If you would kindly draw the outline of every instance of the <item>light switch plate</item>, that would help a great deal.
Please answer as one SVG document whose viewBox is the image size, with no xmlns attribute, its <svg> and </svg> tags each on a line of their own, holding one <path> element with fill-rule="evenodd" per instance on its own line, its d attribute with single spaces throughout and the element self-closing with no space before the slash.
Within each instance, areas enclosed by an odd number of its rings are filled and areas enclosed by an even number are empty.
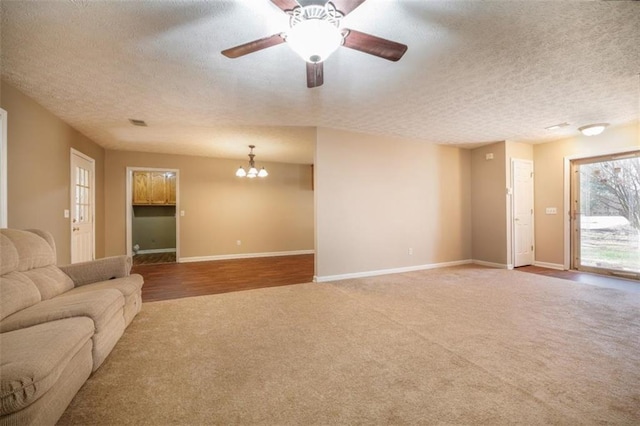
<svg viewBox="0 0 640 426">
<path fill-rule="evenodd" d="M 557 208 L 553 207 L 547 207 L 545 211 L 546 214 L 549 215 L 553 215 L 557 214 Z"/>
</svg>

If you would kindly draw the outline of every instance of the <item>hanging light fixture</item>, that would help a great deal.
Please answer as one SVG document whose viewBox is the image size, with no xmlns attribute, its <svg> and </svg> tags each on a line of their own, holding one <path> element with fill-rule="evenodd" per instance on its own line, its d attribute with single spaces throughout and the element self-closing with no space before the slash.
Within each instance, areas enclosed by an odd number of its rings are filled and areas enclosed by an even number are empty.
<svg viewBox="0 0 640 426">
<path fill-rule="evenodd" d="M 264 167 L 262 167 L 259 172 L 255 166 L 253 150 L 256 147 L 253 145 L 249 145 L 250 150 L 249 157 L 249 170 L 247 171 L 241 166 L 236 172 L 236 177 L 246 177 L 251 178 L 260 177 L 264 177 L 268 176 L 268 173 Z"/>
</svg>

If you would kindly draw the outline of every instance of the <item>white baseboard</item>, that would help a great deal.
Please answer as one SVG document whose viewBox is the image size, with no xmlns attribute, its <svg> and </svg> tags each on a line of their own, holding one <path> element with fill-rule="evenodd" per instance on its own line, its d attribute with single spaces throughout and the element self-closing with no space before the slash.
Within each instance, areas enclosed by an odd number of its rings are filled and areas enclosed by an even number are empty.
<svg viewBox="0 0 640 426">
<path fill-rule="evenodd" d="M 533 265 L 536 266 L 541 267 L 558 270 L 563 270 L 565 269 L 563 264 L 559 264 L 553 263 L 544 262 L 534 261 Z"/>
<path fill-rule="evenodd" d="M 205 256 L 187 257 L 182 257 L 177 261 L 181 263 L 200 262 L 205 261 L 228 260 L 252 258 L 265 257 L 273 257 L 284 256 L 299 255 L 314 254 L 315 250 L 298 250 L 294 251 L 271 252 L 251 253 L 245 253 L 222 255 Z"/>
<path fill-rule="evenodd" d="M 480 260 L 475 260 L 475 258 L 472 262 L 472 263 L 483 266 L 502 269 L 513 269 L 513 265 L 502 264 L 498 263 L 484 261 Z"/>
<path fill-rule="evenodd" d="M 405 267 L 380 270 L 369 271 L 336 275 L 324 276 L 314 276 L 313 281 L 319 283 L 335 281 L 349 279 L 369 277 L 375 276 L 392 274 L 424 270 L 440 268 L 468 264 L 472 263 L 472 260 L 461 260 L 457 261 L 445 262 L 440 263 L 420 265 Z"/>
<path fill-rule="evenodd" d="M 136 254 L 143 254 L 162 253 L 169 253 L 176 252 L 176 248 L 168 248 L 164 249 L 152 249 L 142 250 L 138 250 Z"/>
</svg>

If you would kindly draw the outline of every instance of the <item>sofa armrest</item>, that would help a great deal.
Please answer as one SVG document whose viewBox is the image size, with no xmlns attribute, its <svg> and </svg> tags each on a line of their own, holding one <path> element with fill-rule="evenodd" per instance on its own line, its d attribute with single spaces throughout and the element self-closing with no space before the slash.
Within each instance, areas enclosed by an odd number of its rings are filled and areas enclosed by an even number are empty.
<svg viewBox="0 0 640 426">
<path fill-rule="evenodd" d="M 76 287 L 92 283 L 129 276 L 132 264 L 132 260 L 130 256 L 123 255 L 119 256 L 108 257 L 92 261 L 60 266 L 60 269 L 71 278 Z"/>
</svg>

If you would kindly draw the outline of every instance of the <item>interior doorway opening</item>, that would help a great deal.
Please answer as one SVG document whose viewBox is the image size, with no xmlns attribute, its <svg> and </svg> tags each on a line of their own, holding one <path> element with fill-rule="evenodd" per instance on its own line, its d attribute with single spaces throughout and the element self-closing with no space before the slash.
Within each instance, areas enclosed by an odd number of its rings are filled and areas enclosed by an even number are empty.
<svg viewBox="0 0 640 426">
<path fill-rule="evenodd" d="M 627 278 L 640 279 L 640 151 L 571 160 L 570 214 L 571 238 L 571 269 L 619 276 Z"/>
<path fill-rule="evenodd" d="M 166 263 L 176 263 L 179 259 L 179 217 L 177 213 L 178 203 L 178 170 L 172 169 L 138 168 L 129 167 L 127 173 L 127 253 L 132 256 L 134 265 Z"/>
</svg>

